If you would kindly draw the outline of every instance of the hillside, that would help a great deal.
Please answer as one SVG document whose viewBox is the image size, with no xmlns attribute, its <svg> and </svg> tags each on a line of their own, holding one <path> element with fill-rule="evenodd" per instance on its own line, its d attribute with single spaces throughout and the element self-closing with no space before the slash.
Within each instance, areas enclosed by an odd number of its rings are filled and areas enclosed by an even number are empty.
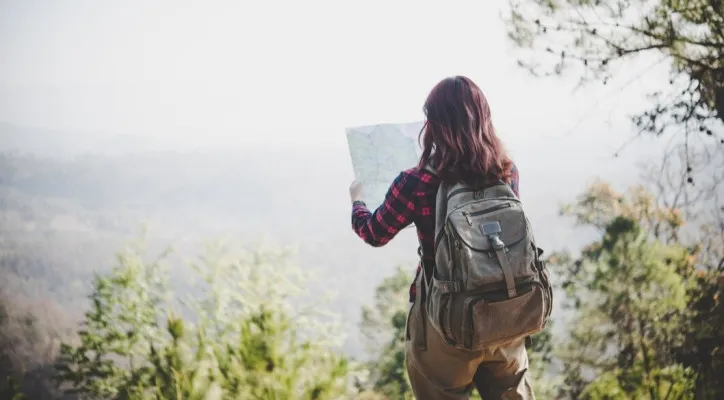
<svg viewBox="0 0 724 400">
<path fill-rule="evenodd" d="M 133 145 L 140 140 L 108 136 L 91 140 L 91 135 L 16 127 L 5 123 L 0 129 L 0 195 L 1 241 L 5 260 L 2 271 L 6 288 L 23 295 L 34 294 L 50 297 L 76 313 L 85 305 L 86 286 L 92 273 L 110 267 L 115 252 L 127 241 L 138 236 L 143 225 L 148 225 L 148 240 L 154 249 L 172 244 L 182 256 L 195 255 L 204 241 L 224 238 L 245 245 L 267 240 L 274 244 L 297 247 L 299 264 L 320 274 L 320 288 L 336 290 L 340 296 L 335 306 L 349 324 L 348 352 L 360 357 L 363 353 L 356 328 L 361 306 L 369 302 L 377 285 L 400 263 L 414 269 L 417 243 L 412 230 L 402 232 L 398 239 L 383 248 L 371 248 L 355 237 L 349 226 L 349 205 L 346 190 L 349 183 L 349 159 L 346 152 L 323 149 L 303 152 L 284 149 L 189 149 Z M 557 216 L 557 207 L 567 193 L 579 189 L 571 185 L 551 197 L 548 182 L 536 177 L 555 174 L 556 165 L 544 166 L 538 170 L 523 169 L 522 193 L 539 241 L 549 252 L 559 248 L 577 249 L 590 238 L 585 232 L 573 231 L 569 222 Z M 519 153 L 534 153 L 524 147 Z M 537 161 L 526 159 L 522 165 Z"/>
</svg>

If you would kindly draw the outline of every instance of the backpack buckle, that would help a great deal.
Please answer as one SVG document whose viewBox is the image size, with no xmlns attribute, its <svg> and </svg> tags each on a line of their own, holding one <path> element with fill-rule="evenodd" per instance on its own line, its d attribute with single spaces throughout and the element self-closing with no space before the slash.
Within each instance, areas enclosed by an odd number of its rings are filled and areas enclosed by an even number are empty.
<svg viewBox="0 0 724 400">
<path fill-rule="evenodd" d="M 494 249 L 496 250 L 505 249 L 505 243 L 501 240 L 499 235 L 502 231 L 499 221 L 482 224 L 480 228 L 484 236 L 488 237 Z"/>
</svg>

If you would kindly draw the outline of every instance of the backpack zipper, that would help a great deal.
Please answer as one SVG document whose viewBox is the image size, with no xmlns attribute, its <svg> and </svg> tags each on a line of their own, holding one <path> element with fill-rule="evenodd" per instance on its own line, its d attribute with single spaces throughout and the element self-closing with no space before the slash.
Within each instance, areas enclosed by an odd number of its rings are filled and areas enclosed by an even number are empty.
<svg viewBox="0 0 724 400">
<path fill-rule="evenodd" d="M 471 226 L 473 225 L 471 217 L 489 213 L 503 209 L 511 207 L 513 205 L 510 203 L 504 203 L 498 205 L 481 210 L 470 213 L 466 211 L 462 211 L 461 213 L 465 218 L 469 225 Z"/>
<path fill-rule="evenodd" d="M 462 249 L 462 244 L 459 239 L 454 229 L 453 230 L 450 226 L 448 222 L 444 227 L 447 239 L 448 250 L 451 260 L 450 275 L 451 273 L 450 279 L 454 279 L 454 272 L 459 266 L 458 256 L 458 252 Z"/>
<path fill-rule="evenodd" d="M 490 207 L 483 210 L 478 211 L 470 213 L 468 214 L 471 216 L 475 216 L 483 214 L 489 213 L 500 210 L 501 209 L 508 208 L 512 206 L 512 203 L 508 202 L 508 203 L 499 204 L 495 206 Z"/>
<path fill-rule="evenodd" d="M 468 213 L 464 211 L 463 210 L 462 214 L 466 219 L 469 225 L 472 226 L 473 224 L 471 219 L 469 213 Z"/>
</svg>

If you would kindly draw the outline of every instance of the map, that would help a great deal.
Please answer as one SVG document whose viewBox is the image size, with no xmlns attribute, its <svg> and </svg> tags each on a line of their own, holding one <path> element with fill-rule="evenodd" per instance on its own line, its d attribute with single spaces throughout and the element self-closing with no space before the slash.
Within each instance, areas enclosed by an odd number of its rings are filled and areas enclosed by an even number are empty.
<svg viewBox="0 0 724 400">
<path fill-rule="evenodd" d="M 391 124 L 383 124 L 346 128 L 347 139 L 351 156 L 355 179 L 362 184 L 364 199 L 372 211 L 382 204 L 391 183 L 402 171 L 417 166 L 422 150 L 418 143 L 418 137 L 423 125 L 423 121 L 407 123 Z"/>
</svg>

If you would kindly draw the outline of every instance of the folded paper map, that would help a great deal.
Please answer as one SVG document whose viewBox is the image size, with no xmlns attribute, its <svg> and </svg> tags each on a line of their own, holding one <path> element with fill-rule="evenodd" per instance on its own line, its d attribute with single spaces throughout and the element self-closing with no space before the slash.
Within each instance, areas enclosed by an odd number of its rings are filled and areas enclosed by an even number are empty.
<svg viewBox="0 0 724 400">
<path fill-rule="evenodd" d="M 418 141 L 419 134 L 423 126 L 423 121 L 418 122 L 382 124 L 345 128 L 356 181 L 362 183 L 364 200 L 372 211 L 381 204 L 392 181 L 404 170 L 417 166 L 422 151 Z"/>
</svg>

